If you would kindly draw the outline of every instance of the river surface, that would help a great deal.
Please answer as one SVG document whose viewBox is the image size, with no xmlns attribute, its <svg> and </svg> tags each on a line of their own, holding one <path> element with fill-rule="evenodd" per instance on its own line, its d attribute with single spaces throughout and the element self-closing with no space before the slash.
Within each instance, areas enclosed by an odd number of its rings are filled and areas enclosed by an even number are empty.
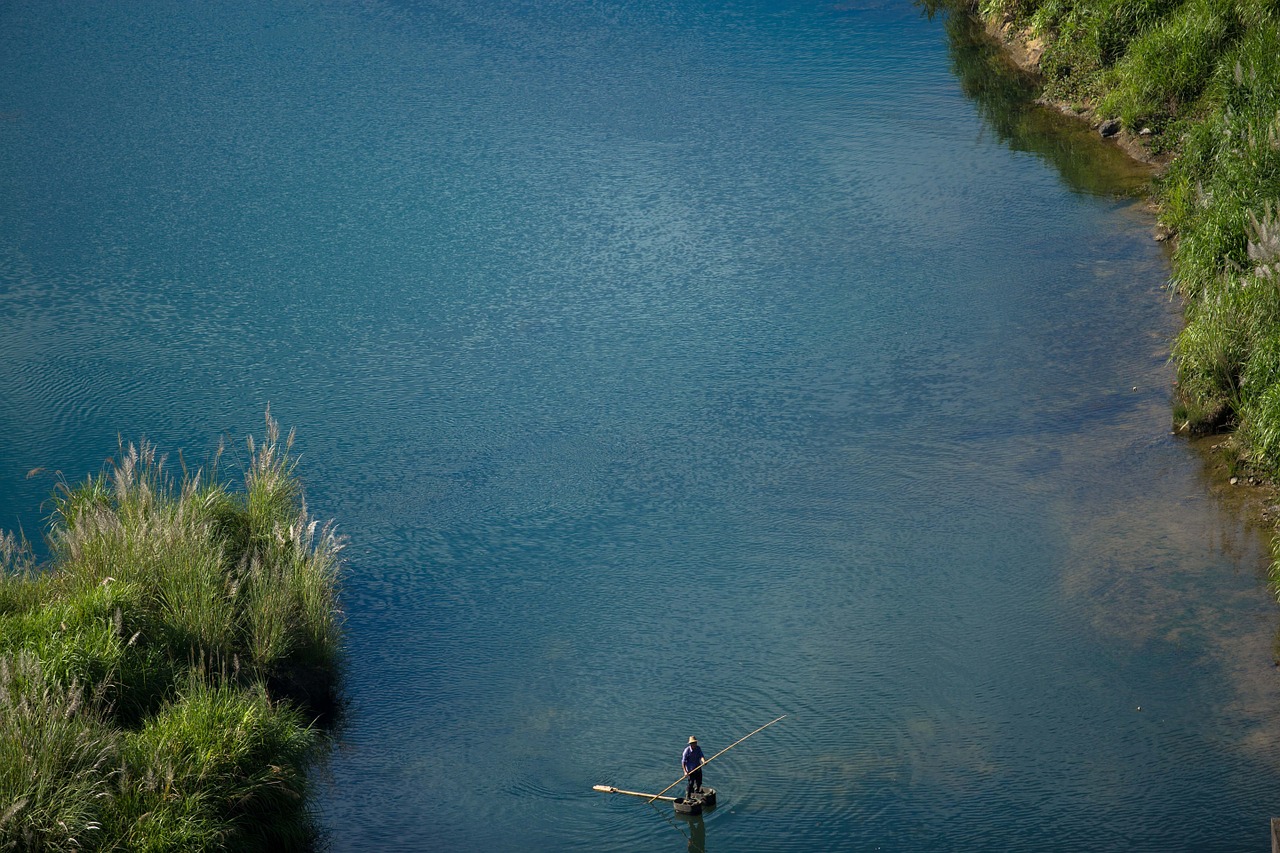
<svg viewBox="0 0 1280 853">
<path fill-rule="evenodd" d="M 97 471 L 118 441 L 146 437 L 197 462 L 228 436 L 230 470 L 266 411 L 296 431 L 311 509 L 350 536 L 345 591 L 350 709 L 331 760 L 317 778 L 315 805 L 334 851 L 1262 850 L 1280 789 L 1280 693 L 1272 661 L 1277 612 L 1264 584 L 1265 540 L 1216 494 L 1200 455 L 1170 432 L 1168 345 L 1180 321 L 1151 221 L 1093 136 L 1050 129 L 1048 116 L 1001 103 L 984 58 L 907 2 L 472 0 L 85 3 L 11 0 L 0 6 L 0 526 L 39 537 L 53 484 Z M 679 776 L 678 755 L 692 733 L 710 755 L 781 713 L 788 716 L 707 768 L 721 805 L 700 821 L 592 790 L 594 783 L 655 792 Z"/>
</svg>

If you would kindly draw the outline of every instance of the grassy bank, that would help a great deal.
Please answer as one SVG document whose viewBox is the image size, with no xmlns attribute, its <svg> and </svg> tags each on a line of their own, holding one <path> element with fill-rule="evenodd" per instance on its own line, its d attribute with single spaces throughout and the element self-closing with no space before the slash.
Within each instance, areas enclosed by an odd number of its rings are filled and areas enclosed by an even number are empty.
<svg viewBox="0 0 1280 853">
<path fill-rule="evenodd" d="M 1172 348 L 1177 367 L 1174 428 L 1191 433 L 1229 431 L 1231 464 L 1273 480 L 1280 478 L 1280 4 L 1272 0 L 958 0 L 935 4 L 977 17 L 1006 40 L 1032 46 L 1044 98 L 1070 107 L 1096 124 L 1116 120 L 1121 134 L 1170 161 L 1153 188 L 1163 224 L 1174 234 L 1173 285 L 1185 304 L 1186 325 Z M 1273 580 L 1280 582 L 1280 547 L 1273 548 Z"/>
<path fill-rule="evenodd" d="M 100 474 L 55 495 L 48 565 L 35 566 L 29 549 L 9 533 L 0 538 L 0 850 L 304 850 L 316 836 L 306 803 L 306 773 L 324 743 L 312 721 L 333 706 L 340 636 L 335 600 L 340 543 L 330 527 L 319 528 L 307 513 L 290 454 L 292 435 L 283 440 L 268 416 L 266 439 L 251 449 L 242 490 L 218 482 L 216 469 L 171 475 L 152 445 L 129 446 Z"/>
</svg>

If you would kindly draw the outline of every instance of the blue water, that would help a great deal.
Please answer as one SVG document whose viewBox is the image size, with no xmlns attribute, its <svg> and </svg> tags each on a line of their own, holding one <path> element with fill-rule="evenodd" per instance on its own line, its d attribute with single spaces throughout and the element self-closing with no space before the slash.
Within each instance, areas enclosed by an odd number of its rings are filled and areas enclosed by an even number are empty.
<svg viewBox="0 0 1280 853">
<path fill-rule="evenodd" d="M 334 850 L 1262 850 L 1280 786 L 1280 691 L 1271 658 L 1276 613 L 1262 578 L 1266 541 L 1217 492 L 1195 450 L 1170 434 L 1168 343 L 1179 322 L 1148 213 L 1107 182 L 1104 154 L 1016 134 L 974 91 L 943 24 L 904 2 L 495 2 L 63 3 L 11 0 L 0 7 L 0 526 L 38 536 L 53 484 L 95 472 L 118 442 L 144 436 L 197 462 L 228 436 L 231 468 L 266 410 L 297 432 L 310 508 L 347 532 L 348 718 L 316 788 L 316 808 Z M 781 713 L 789 716 L 707 768 L 721 805 L 701 822 L 590 789 L 594 783 L 655 792 L 676 778 L 684 740 L 696 733 L 709 755 Z"/>
</svg>

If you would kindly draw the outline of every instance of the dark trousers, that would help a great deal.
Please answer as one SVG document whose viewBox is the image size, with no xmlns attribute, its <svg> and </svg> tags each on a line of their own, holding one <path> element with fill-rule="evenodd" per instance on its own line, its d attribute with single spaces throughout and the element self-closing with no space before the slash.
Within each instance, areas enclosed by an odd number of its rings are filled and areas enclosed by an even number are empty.
<svg viewBox="0 0 1280 853">
<path fill-rule="evenodd" d="M 691 798 L 696 789 L 701 791 L 703 770 L 699 767 L 688 774 L 687 778 L 686 799 Z"/>
</svg>

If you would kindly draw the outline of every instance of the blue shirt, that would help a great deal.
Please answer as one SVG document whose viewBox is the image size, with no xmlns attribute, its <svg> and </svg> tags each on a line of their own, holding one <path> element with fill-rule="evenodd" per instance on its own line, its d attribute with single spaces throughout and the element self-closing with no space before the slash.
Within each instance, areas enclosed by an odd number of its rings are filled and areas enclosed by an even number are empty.
<svg viewBox="0 0 1280 853">
<path fill-rule="evenodd" d="M 703 754 L 698 744 L 689 744 L 683 752 L 682 761 L 682 766 L 686 773 L 698 768 L 703 760 Z"/>
</svg>

